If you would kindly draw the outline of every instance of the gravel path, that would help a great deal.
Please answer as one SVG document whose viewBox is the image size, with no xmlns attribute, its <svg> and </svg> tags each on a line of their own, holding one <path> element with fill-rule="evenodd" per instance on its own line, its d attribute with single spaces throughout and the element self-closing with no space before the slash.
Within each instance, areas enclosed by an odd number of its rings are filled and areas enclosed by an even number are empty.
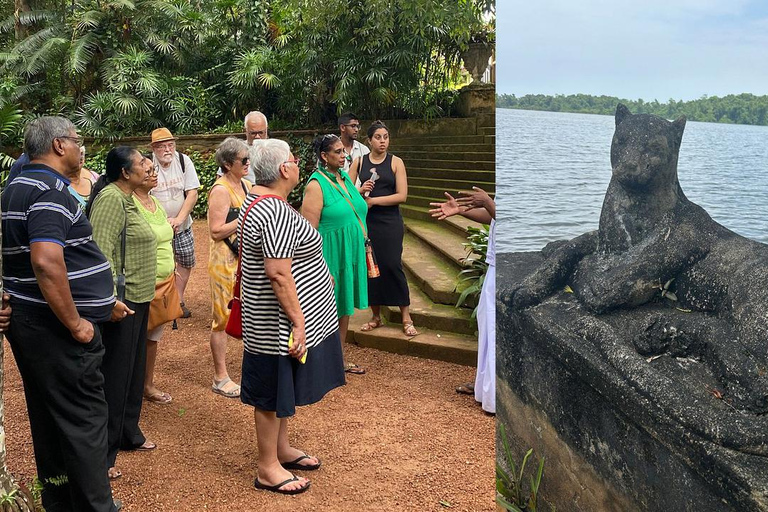
<svg viewBox="0 0 768 512">
<path fill-rule="evenodd" d="M 205 223 L 195 222 L 198 262 L 185 295 L 194 317 L 180 321 L 179 331 L 168 331 L 160 343 L 156 376 L 158 387 L 174 396 L 171 405 L 144 404 L 141 425 L 148 438 L 159 445 L 154 452 L 120 452 L 117 463 L 124 476 L 113 482 L 114 496 L 124 501 L 126 511 L 204 511 L 310 510 L 333 511 L 362 510 L 441 510 L 494 511 L 494 418 L 484 414 L 472 398 L 454 393 L 454 386 L 474 378 L 474 368 L 398 355 L 344 344 L 346 358 L 368 369 L 366 376 L 350 375 L 346 386 L 335 390 L 315 405 L 299 408 L 288 425 L 293 445 L 323 459 L 320 471 L 299 473 L 313 480 L 309 492 L 292 498 L 252 489 L 256 469 L 256 444 L 252 407 L 211 393 L 212 361 L 208 344 L 210 313 L 207 271 L 208 237 Z M 8 467 L 20 480 L 29 480 L 36 473 L 22 386 L 10 349 L 5 341 L 5 420 Z M 238 340 L 229 339 L 228 360 L 232 379 L 239 382 L 242 345 Z"/>
</svg>

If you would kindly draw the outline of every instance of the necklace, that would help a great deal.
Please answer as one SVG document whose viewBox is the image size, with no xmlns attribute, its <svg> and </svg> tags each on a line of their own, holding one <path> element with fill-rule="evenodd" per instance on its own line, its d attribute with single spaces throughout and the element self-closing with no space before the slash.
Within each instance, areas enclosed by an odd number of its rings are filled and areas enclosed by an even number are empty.
<svg viewBox="0 0 768 512">
<path fill-rule="evenodd" d="M 153 212 L 155 211 L 155 204 L 151 197 L 148 194 L 147 197 L 148 201 L 145 201 L 139 194 L 135 193 L 134 194 L 139 200 L 139 201 L 148 211 Z"/>
</svg>

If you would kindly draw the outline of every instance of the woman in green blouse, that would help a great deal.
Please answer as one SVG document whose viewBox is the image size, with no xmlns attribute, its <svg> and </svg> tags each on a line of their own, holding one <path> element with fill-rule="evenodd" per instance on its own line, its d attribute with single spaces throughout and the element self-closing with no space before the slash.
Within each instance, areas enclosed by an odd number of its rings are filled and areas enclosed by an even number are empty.
<svg viewBox="0 0 768 512">
<path fill-rule="evenodd" d="M 323 240 L 323 255 L 335 283 L 334 290 L 342 341 L 346 338 L 350 317 L 356 309 L 366 309 L 368 305 L 368 281 L 365 257 L 365 240 L 367 233 L 365 222 L 367 211 L 367 204 L 343 168 L 345 157 L 343 143 L 336 135 L 325 135 L 317 138 L 313 143 L 318 161 L 318 170 L 311 175 L 305 190 L 301 213 L 319 232 Z M 361 374 L 365 371 L 356 365 L 350 363 L 345 365 L 345 372 Z"/>
<path fill-rule="evenodd" d="M 139 211 L 132 197 L 134 191 L 148 180 L 151 164 L 135 149 L 125 146 L 120 146 L 109 151 L 106 158 L 106 172 L 95 184 L 87 210 L 93 229 L 93 238 L 110 263 L 116 283 L 115 292 L 119 300 L 123 301 L 132 312 L 122 318 L 114 318 L 103 326 L 102 333 L 105 350 L 102 365 L 105 395 L 108 406 L 108 446 L 109 478 L 118 478 L 122 474 L 114 467 L 118 449 L 152 450 L 157 446 L 146 439 L 138 425 L 142 402 L 146 359 L 146 339 L 149 305 L 155 294 L 155 279 L 157 256 L 157 241 L 152 229 Z M 125 285 L 120 286 L 123 273 Z"/>
<path fill-rule="evenodd" d="M 148 179 L 134 190 L 133 199 L 139 210 L 154 232 L 157 242 L 156 286 L 161 283 L 166 282 L 173 276 L 175 269 L 175 264 L 172 243 L 174 232 L 173 228 L 169 222 L 167 216 L 158 199 L 148 193 L 158 184 L 158 173 L 152 162 L 151 158 L 148 158 L 151 168 Z M 144 398 L 148 401 L 161 404 L 167 404 L 172 402 L 171 395 L 158 389 L 154 382 L 154 372 L 158 346 L 165 327 L 165 323 L 157 326 L 150 325 L 147 334 L 146 342 L 147 346 L 146 367 L 144 385 Z"/>
</svg>

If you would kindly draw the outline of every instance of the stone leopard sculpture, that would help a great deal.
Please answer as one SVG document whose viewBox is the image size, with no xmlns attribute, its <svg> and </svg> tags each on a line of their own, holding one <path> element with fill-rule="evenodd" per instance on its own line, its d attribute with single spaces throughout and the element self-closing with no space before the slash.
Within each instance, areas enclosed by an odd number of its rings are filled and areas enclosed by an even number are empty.
<svg viewBox="0 0 768 512">
<path fill-rule="evenodd" d="M 580 306 L 592 316 L 572 328 L 579 329 L 584 339 L 597 346 L 616 369 L 642 394 L 644 384 L 657 390 L 651 390 L 685 426 L 718 443 L 750 453 L 768 454 L 768 401 L 768 246 L 746 239 L 715 222 L 702 208 L 687 199 L 680 186 L 677 174 L 678 156 L 686 121 L 684 117 L 671 122 L 653 115 L 633 114 L 621 103 L 615 114 L 616 128 L 611 147 L 612 176 L 602 208 L 599 229 L 564 243 L 551 244 L 544 249 L 545 262 L 518 287 L 500 299 L 514 309 L 532 307 L 569 285 Z M 693 361 L 707 371 L 692 370 L 674 386 L 676 366 L 657 370 L 645 358 L 664 354 Z M 723 400 L 711 410 L 680 409 L 687 398 L 706 398 L 711 394 Z M 733 425 L 724 430 L 722 424 Z"/>
</svg>

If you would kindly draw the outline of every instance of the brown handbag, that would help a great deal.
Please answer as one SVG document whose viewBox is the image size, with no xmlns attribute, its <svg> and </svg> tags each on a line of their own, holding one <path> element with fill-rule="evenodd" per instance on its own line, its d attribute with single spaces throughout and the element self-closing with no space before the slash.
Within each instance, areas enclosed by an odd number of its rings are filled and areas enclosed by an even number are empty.
<svg viewBox="0 0 768 512">
<path fill-rule="evenodd" d="M 177 290 L 176 285 L 175 273 L 173 273 L 168 278 L 156 284 L 155 296 L 150 305 L 148 324 L 148 332 L 159 326 L 171 321 L 182 317 L 183 313 L 180 304 L 180 297 Z"/>
</svg>

